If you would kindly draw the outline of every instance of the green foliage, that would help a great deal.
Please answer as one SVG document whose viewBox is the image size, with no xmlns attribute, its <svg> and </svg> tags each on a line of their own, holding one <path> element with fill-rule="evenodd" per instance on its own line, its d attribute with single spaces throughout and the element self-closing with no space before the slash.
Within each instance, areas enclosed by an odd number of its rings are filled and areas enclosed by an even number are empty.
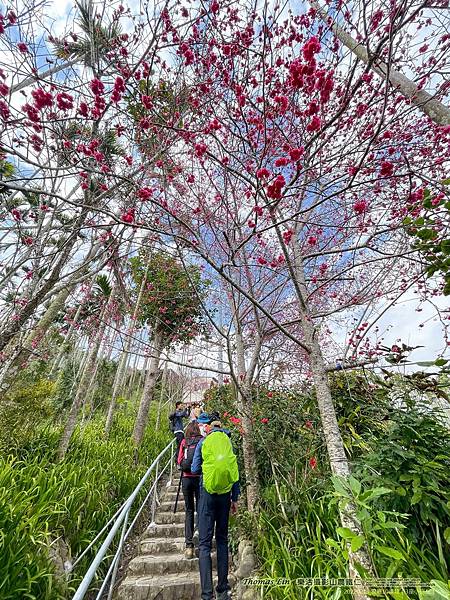
<svg viewBox="0 0 450 600">
<path fill-rule="evenodd" d="M 79 59 L 85 62 L 86 65 L 93 67 L 98 67 L 98 61 L 102 59 L 106 53 L 111 48 L 121 32 L 120 23 L 116 20 L 107 25 L 103 24 L 100 19 L 96 18 L 95 6 L 90 0 L 78 0 L 76 3 L 79 15 L 77 21 L 84 35 L 78 37 L 77 41 L 72 41 L 68 39 L 60 40 L 54 40 L 55 53 L 58 58 L 67 59 Z"/>
<path fill-rule="evenodd" d="M 89 406 L 87 408 L 90 412 L 94 412 L 100 409 L 107 409 L 111 396 L 115 376 L 117 369 L 117 362 L 102 359 L 99 363 L 96 374 L 95 383 L 95 387 L 92 394 L 92 399 Z"/>
<path fill-rule="evenodd" d="M 132 275 L 135 285 L 134 294 L 138 297 L 143 279 L 145 279 L 145 291 L 141 301 L 139 317 L 141 324 L 148 324 L 154 333 L 158 332 L 162 334 L 165 346 L 169 348 L 170 344 L 187 343 L 200 334 L 206 332 L 206 323 L 202 303 L 206 297 L 207 289 L 209 282 L 201 279 L 200 269 L 193 265 L 184 268 L 182 264 L 166 253 L 159 252 L 148 256 L 141 254 L 130 259 Z"/>
<path fill-rule="evenodd" d="M 69 408 L 72 404 L 74 392 L 74 383 L 79 367 L 79 362 L 75 361 L 71 355 L 64 363 L 63 367 L 58 374 L 57 385 L 53 401 L 57 410 L 64 410 Z"/>
<path fill-rule="evenodd" d="M 13 164 L 8 161 L 1 158 L 1 155 L 0 158 L 0 177 L 3 179 L 7 179 L 12 178 L 15 172 L 15 168 Z"/>
<path fill-rule="evenodd" d="M 383 436 L 368 440 L 371 448 L 356 465 L 355 474 L 363 478 L 368 486 L 380 481 L 392 493 L 379 499 L 377 505 L 382 510 L 392 510 L 409 515 L 405 525 L 409 539 L 416 544 L 420 544 L 439 554 L 439 548 L 443 543 L 444 533 L 450 526 L 450 431 L 440 423 L 439 417 L 428 408 L 419 406 L 395 411 L 388 422 Z M 447 545 L 447 556 L 450 547 Z"/>
<path fill-rule="evenodd" d="M 165 127 L 167 123 L 176 123 L 178 127 L 182 127 L 183 119 L 187 112 L 192 112 L 192 105 L 189 101 L 191 91 L 185 82 L 169 82 L 161 80 L 154 84 L 152 73 L 146 79 L 142 79 L 138 82 L 128 82 L 126 98 L 130 115 L 138 123 L 143 119 L 148 118 L 153 124 Z M 142 153 L 146 156 L 147 160 L 154 161 L 156 157 L 167 156 L 164 168 L 166 176 L 175 175 L 178 167 L 167 155 L 167 149 L 161 146 L 161 139 L 154 127 L 147 128 L 137 127 L 136 132 L 136 140 Z M 151 98 L 151 108 L 146 108 L 141 99 L 143 95 Z"/>
<path fill-rule="evenodd" d="M 0 460 L 0 570 L 2 576 L 0 583 L 0 599 L 19 600 L 26 598 L 38 600 L 61 600 L 70 596 L 93 555 L 93 551 L 76 568 L 69 583 L 59 581 L 54 577 L 55 568 L 49 557 L 49 545 L 60 537 L 70 549 L 71 556 L 76 557 L 88 544 L 132 491 L 150 463 L 169 440 L 166 432 L 156 433 L 149 427 L 135 462 L 134 450 L 130 440 L 134 417 L 119 414 L 109 440 L 103 437 L 104 417 L 100 415 L 81 430 L 76 430 L 71 447 L 71 451 L 62 463 L 54 462 L 61 431 L 56 427 L 48 427 L 43 430 L 13 455 L 1 455 Z"/>
<path fill-rule="evenodd" d="M 289 390 L 271 391 L 263 388 L 253 389 L 255 442 L 261 485 L 261 509 L 256 522 L 245 511 L 237 520 L 234 539 L 240 534 L 255 540 L 256 533 L 259 573 L 262 577 L 295 579 L 301 577 L 347 577 L 349 546 L 355 551 L 365 546 L 371 554 L 378 577 L 415 577 L 426 583 L 431 579 L 441 582 L 449 577 L 450 509 L 450 432 L 442 424 L 439 413 L 431 411 L 426 395 L 420 402 L 418 389 L 410 378 L 387 379 L 350 372 L 338 372 L 329 377 L 339 425 L 354 474 L 348 481 L 331 478 L 320 421 L 313 393 Z M 272 587 L 265 592 L 265 598 L 281 600 L 289 597 L 322 598 L 351 598 L 351 589 L 321 588 L 300 591 L 293 583 L 288 586 Z M 208 408 L 231 413 L 225 420 L 237 442 L 240 437 L 240 424 L 235 422 L 236 406 L 232 385 L 209 391 Z M 342 527 L 338 510 L 352 502 L 363 528 L 363 535 Z M 397 596 L 407 600 L 408 595 Z"/>
<path fill-rule="evenodd" d="M 403 221 L 407 234 L 414 238 L 414 246 L 420 253 L 426 265 L 425 271 L 427 276 L 431 277 L 438 273 L 442 275 L 444 280 L 444 286 L 443 291 L 444 295 L 450 295 L 450 242 L 449 235 L 450 213 L 450 201 L 448 197 L 448 193 L 433 197 L 429 189 L 424 189 L 422 214 L 416 218 L 406 217 Z M 449 186 L 450 180 L 447 179 L 441 182 L 443 186 Z"/>
<path fill-rule="evenodd" d="M 0 453 L 4 453 L 20 446 L 35 430 L 36 424 L 47 419 L 55 412 L 51 399 L 56 387 L 54 382 L 43 378 L 24 386 L 16 387 L 0 400 Z"/>
</svg>

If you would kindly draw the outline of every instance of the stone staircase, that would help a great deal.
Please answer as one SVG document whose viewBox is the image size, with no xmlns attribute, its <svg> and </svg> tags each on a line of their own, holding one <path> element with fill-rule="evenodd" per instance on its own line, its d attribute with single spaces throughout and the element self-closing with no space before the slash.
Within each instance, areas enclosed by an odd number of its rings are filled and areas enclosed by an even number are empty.
<svg viewBox="0 0 450 600">
<path fill-rule="evenodd" d="M 140 542 L 138 556 L 130 561 L 127 572 L 127 576 L 118 588 L 116 600 L 201 600 L 201 590 L 198 563 L 198 558 L 188 559 L 184 557 L 185 542 L 184 533 L 184 521 L 185 517 L 183 496 L 181 490 L 176 513 L 173 512 L 178 486 L 178 478 L 163 490 L 161 496 L 161 503 L 158 508 L 155 519 L 155 524 L 149 526 L 145 532 Z M 215 557 L 213 554 L 213 566 Z"/>
</svg>

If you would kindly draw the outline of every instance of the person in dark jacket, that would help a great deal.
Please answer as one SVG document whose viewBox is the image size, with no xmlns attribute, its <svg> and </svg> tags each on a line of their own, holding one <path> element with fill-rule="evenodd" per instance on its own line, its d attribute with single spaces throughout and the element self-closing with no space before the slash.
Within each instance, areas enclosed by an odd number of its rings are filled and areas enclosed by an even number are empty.
<svg viewBox="0 0 450 600">
<path fill-rule="evenodd" d="M 194 474 L 190 470 L 182 470 L 182 489 L 185 502 L 185 557 L 189 559 L 194 558 L 194 544 L 193 540 L 194 530 L 194 511 L 198 512 L 199 486 L 200 478 L 199 474 Z M 178 465 L 182 466 L 183 460 L 186 462 L 195 450 L 196 445 L 203 439 L 197 422 L 190 422 L 186 428 L 185 437 L 181 442 L 177 461 Z"/>
<path fill-rule="evenodd" d="M 181 441 L 183 440 L 184 436 L 183 418 L 187 418 L 189 416 L 189 412 L 184 406 L 183 402 L 177 401 L 175 407 L 175 411 L 169 415 L 172 425 L 172 431 L 175 435 L 177 444 L 175 456 L 178 457 Z"/>
</svg>

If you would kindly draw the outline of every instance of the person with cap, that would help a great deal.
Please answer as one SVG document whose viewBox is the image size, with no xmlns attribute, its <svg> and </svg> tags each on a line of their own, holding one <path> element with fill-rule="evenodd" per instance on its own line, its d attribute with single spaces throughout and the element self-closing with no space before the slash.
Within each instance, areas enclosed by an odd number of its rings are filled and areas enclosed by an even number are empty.
<svg viewBox="0 0 450 600">
<path fill-rule="evenodd" d="M 211 557 L 212 539 L 215 531 L 217 555 L 217 566 L 218 580 L 216 590 L 216 600 L 229 600 L 228 570 L 229 566 L 228 549 L 228 529 L 230 509 L 234 515 L 237 511 L 237 503 L 240 492 L 237 460 L 227 431 L 223 429 L 220 421 L 214 420 L 209 424 L 205 426 L 206 436 L 197 444 L 192 462 L 191 473 L 201 475 L 200 484 L 200 494 L 198 516 L 199 542 L 199 565 L 202 594 L 201 600 L 213 600 L 212 561 Z"/>
<path fill-rule="evenodd" d="M 211 421 L 210 416 L 205 412 L 201 412 L 197 418 L 197 422 L 199 425 L 200 430 L 202 437 L 206 436 L 206 427 Z"/>
</svg>

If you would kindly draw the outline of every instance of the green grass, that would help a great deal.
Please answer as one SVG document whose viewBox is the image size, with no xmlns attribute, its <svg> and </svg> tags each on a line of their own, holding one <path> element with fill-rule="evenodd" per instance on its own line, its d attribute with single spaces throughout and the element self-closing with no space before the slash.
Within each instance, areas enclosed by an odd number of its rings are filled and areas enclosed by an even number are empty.
<svg viewBox="0 0 450 600">
<path fill-rule="evenodd" d="M 103 437 L 104 417 L 98 417 L 76 433 L 66 458 L 62 463 L 54 462 L 61 429 L 49 426 L 14 454 L 0 457 L 0 600 L 59 600 L 70 597 L 93 554 L 88 555 L 76 568 L 69 583 L 64 583 L 54 576 L 55 569 L 48 555 L 48 546 L 58 538 L 62 538 L 69 548 L 73 560 L 86 547 L 134 488 L 152 461 L 171 438 L 167 431 L 154 434 L 149 426 L 135 465 L 133 446 L 130 437 L 133 424 L 132 417 L 118 416 L 115 427 L 109 440 Z"/>
</svg>

